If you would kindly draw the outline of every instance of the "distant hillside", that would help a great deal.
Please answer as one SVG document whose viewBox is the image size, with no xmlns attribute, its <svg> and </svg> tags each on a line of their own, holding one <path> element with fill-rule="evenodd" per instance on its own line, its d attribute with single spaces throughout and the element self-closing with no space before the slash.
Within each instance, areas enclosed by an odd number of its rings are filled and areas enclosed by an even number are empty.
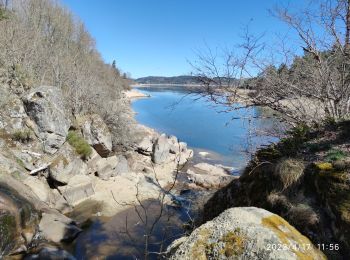
<svg viewBox="0 0 350 260">
<path fill-rule="evenodd" d="M 135 81 L 140 84 L 170 84 L 187 85 L 192 84 L 190 85 L 195 85 L 199 84 L 197 77 L 193 76 L 177 76 L 171 77 L 153 76 L 147 76 L 149 77 L 144 77 L 136 79 Z"/>
</svg>

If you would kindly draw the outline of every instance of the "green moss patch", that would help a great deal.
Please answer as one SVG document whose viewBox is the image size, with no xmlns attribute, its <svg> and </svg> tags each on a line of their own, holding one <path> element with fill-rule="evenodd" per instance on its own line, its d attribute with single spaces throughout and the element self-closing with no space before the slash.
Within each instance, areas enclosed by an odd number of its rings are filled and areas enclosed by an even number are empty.
<svg viewBox="0 0 350 260">
<path fill-rule="evenodd" d="M 68 143 L 74 148 L 77 153 L 83 157 L 81 158 L 86 158 L 91 155 L 92 151 L 92 149 L 91 147 L 82 136 L 75 131 L 69 131 L 67 138 Z"/>
</svg>

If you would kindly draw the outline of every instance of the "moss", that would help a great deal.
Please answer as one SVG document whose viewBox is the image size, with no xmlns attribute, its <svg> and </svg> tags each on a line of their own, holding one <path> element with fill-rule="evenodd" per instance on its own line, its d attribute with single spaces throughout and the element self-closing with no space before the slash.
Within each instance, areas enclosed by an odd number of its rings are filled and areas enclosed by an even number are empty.
<svg viewBox="0 0 350 260">
<path fill-rule="evenodd" d="M 86 142 L 84 138 L 75 131 L 69 131 L 67 138 L 68 143 L 73 147 L 74 147 L 76 152 L 84 158 L 86 158 L 91 155 L 92 151 L 92 149 L 90 145 Z"/>
<path fill-rule="evenodd" d="M 20 158 L 16 158 L 16 161 L 18 164 L 19 165 L 23 168 L 25 168 L 25 164 L 24 163 Z"/>
<path fill-rule="evenodd" d="M 333 170 L 333 165 L 331 163 L 327 162 L 319 162 L 321 163 L 316 163 L 315 165 L 318 170 L 325 171 L 329 171 Z"/>
<path fill-rule="evenodd" d="M 321 259 L 319 258 L 326 259 L 326 257 L 312 245 L 308 238 L 302 235 L 293 227 L 285 220 L 277 215 L 273 215 L 262 219 L 262 225 L 268 228 L 274 232 L 278 237 L 281 242 L 287 246 L 292 245 L 290 241 L 294 241 L 298 245 L 300 245 L 300 249 L 292 247 L 289 248 L 297 255 L 298 259 L 304 260 Z M 306 246 L 310 244 L 310 247 Z"/>
<path fill-rule="evenodd" d="M 224 249 L 224 253 L 226 257 L 237 256 L 241 255 L 243 252 L 245 247 L 246 239 L 245 237 L 240 234 L 239 229 L 235 229 L 237 230 L 229 232 L 222 238 L 222 242 L 226 243 L 225 244 Z"/>
<path fill-rule="evenodd" d="M 208 229 L 201 229 L 198 234 L 199 238 L 195 243 L 192 248 L 191 255 L 192 259 L 205 260 L 207 260 L 207 252 L 209 244 L 208 243 L 208 239 L 210 235 L 210 233 Z"/>
<path fill-rule="evenodd" d="M 1 215 L 0 216 L 0 252 L 5 251 L 6 252 L 8 248 L 11 248 L 17 234 L 17 229 L 16 220 L 15 216 L 6 213 Z"/>
</svg>

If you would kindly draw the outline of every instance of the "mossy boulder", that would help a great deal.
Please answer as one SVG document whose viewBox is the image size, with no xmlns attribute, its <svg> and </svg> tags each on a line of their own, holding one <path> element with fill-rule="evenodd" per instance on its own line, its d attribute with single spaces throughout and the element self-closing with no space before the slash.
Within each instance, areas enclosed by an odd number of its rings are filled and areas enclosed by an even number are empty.
<svg viewBox="0 0 350 260">
<path fill-rule="evenodd" d="M 175 241 L 168 249 L 170 259 L 177 260 L 204 259 L 315 259 L 326 259 L 325 255 L 316 248 L 309 239 L 301 234 L 284 219 L 263 209 L 252 207 L 239 207 L 227 209 L 216 218 L 202 225 L 193 231 L 189 237 L 181 239 L 179 243 Z"/>
</svg>

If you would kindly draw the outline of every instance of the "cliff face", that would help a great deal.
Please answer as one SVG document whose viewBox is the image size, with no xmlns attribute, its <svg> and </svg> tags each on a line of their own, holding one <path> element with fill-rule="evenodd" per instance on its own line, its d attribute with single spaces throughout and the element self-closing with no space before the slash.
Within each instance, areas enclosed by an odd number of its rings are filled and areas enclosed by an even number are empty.
<svg viewBox="0 0 350 260">
<path fill-rule="evenodd" d="M 239 179 L 234 180 L 228 185 L 214 194 L 204 207 L 203 221 L 207 221 L 217 216 L 226 209 L 232 207 L 253 206 L 266 209 L 283 217 L 301 232 L 312 240 L 314 244 L 339 244 L 339 248 L 335 250 L 324 250 L 329 257 L 344 256 L 350 256 L 350 196 L 350 174 L 349 139 L 350 122 L 344 122 L 336 125 L 315 131 L 303 130 L 297 130 L 292 133 L 290 138 L 283 139 L 280 143 L 260 150 Z"/>
</svg>

